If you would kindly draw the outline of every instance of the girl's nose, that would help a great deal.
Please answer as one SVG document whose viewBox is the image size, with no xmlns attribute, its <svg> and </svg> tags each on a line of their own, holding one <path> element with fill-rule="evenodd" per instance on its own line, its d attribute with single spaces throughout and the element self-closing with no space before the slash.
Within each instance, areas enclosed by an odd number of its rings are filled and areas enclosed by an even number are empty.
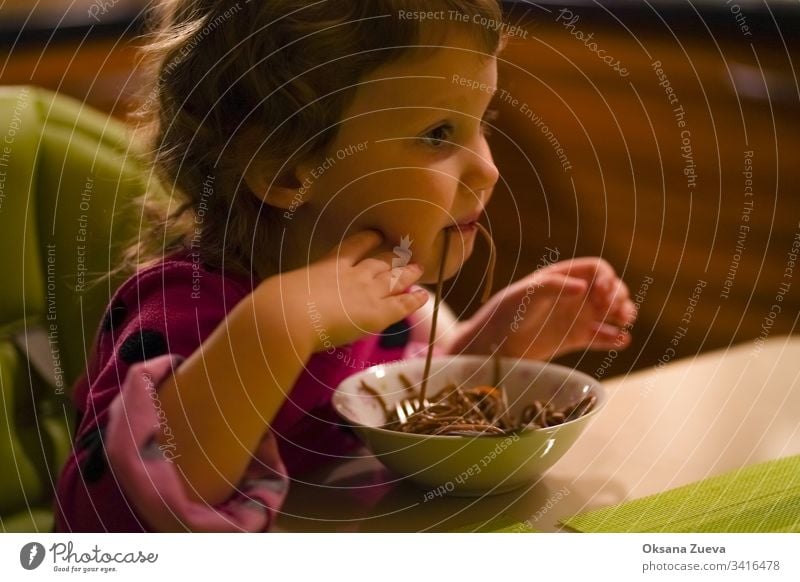
<svg viewBox="0 0 800 582">
<path fill-rule="evenodd" d="M 497 182 L 500 177 L 500 173 L 497 169 L 492 158 L 492 152 L 485 138 L 481 135 L 481 139 L 475 140 L 474 148 L 470 151 L 465 151 L 468 157 L 468 167 L 467 174 L 464 178 L 464 182 L 474 191 L 487 190 L 491 190 Z"/>
<path fill-rule="evenodd" d="M 493 161 L 492 155 L 489 147 L 485 140 L 481 140 L 481 144 L 472 152 L 469 152 L 470 159 L 468 176 L 465 179 L 466 184 L 475 192 L 486 191 L 491 191 L 499 178 L 499 172 Z"/>
</svg>

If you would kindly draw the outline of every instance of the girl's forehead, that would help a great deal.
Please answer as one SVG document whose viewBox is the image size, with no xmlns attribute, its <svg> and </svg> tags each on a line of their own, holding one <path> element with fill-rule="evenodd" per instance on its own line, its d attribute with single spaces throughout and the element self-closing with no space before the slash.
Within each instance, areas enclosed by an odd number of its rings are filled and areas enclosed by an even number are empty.
<svg viewBox="0 0 800 582">
<path fill-rule="evenodd" d="M 460 107 L 470 109 L 477 103 L 487 103 L 496 89 L 497 78 L 496 59 L 479 53 L 445 49 L 432 52 L 430 59 L 417 59 L 413 61 L 393 63 L 379 68 L 359 82 L 353 101 L 353 110 L 362 111 L 401 106 L 436 107 L 456 109 Z"/>
</svg>

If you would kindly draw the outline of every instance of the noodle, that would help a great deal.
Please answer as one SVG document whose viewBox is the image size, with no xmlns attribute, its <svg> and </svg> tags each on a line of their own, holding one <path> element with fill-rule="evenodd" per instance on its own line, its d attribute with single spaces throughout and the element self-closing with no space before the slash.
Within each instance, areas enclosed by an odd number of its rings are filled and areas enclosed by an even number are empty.
<svg viewBox="0 0 800 582">
<path fill-rule="evenodd" d="M 423 406 L 426 396 L 426 390 L 430 369 L 436 332 L 436 327 L 443 283 L 446 260 L 449 248 L 450 228 L 446 228 L 442 254 L 440 262 L 433 312 L 425 365 L 419 399 L 419 407 Z M 489 263 L 487 271 L 487 278 L 485 283 L 481 300 L 482 304 L 486 302 L 490 296 L 496 262 L 496 248 L 493 240 L 488 230 L 479 223 L 474 223 L 489 245 L 490 251 Z"/>
<path fill-rule="evenodd" d="M 489 262 L 487 269 L 487 278 L 485 283 L 481 300 L 482 304 L 486 302 L 490 297 L 496 262 L 496 246 L 488 230 L 480 223 L 475 224 L 488 243 L 490 251 Z"/>
<path fill-rule="evenodd" d="M 413 434 L 474 436 L 481 435 L 505 435 L 515 431 L 553 427 L 580 417 L 592 410 L 596 403 L 596 396 L 591 395 L 574 404 L 557 409 L 551 404 L 537 400 L 522 410 L 518 419 L 513 419 L 505 402 L 505 393 L 500 387 L 480 386 L 465 389 L 453 384 L 446 387 L 424 408 L 401 420 L 396 413 L 386 412 L 387 423 L 384 428 Z"/>
<path fill-rule="evenodd" d="M 538 400 L 523 409 L 518 420 L 514 420 L 510 412 L 505 391 L 500 384 L 500 359 L 494 351 L 494 386 L 480 386 L 466 388 L 453 384 L 447 386 L 428 403 L 426 393 L 432 359 L 438 314 L 442 293 L 445 265 L 449 246 L 450 228 L 444 230 L 445 236 L 440 264 L 425 365 L 418 399 L 414 397 L 413 385 L 402 373 L 399 378 L 410 396 L 398 404 L 395 411 L 388 410 L 385 401 L 379 397 L 379 401 L 384 410 L 387 421 L 385 428 L 413 434 L 478 436 L 482 435 L 503 435 L 514 431 L 533 428 L 546 428 L 573 420 L 591 411 L 596 403 L 596 396 L 587 396 L 577 403 L 556 410 L 550 402 L 545 404 Z M 489 263 L 481 303 L 485 303 L 490 296 L 496 261 L 496 247 L 489 232 L 483 225 L 475 223 L 489 245 L 490 251 Z M 362 389 L 373 395 L 379 394 L 362 380 Z M 402 413 L 403 408 L 410 414 Z"/>
<path fill-rule="evenodd" d="M 447 254 L 449 248 L 450 228 L 444 230 L 445 235 L 442 256 L 440 260 L 440 265 L 435 295 L 435 299 L 427 352 L 422 384 L 420 390 L 420 395 L 419 404 L 422 408 L 426 395 L 426 390 L 433 352 L 433 346 L 435 339 L 438 314 L 444 277 L 444 272 Z"/>
</svg>

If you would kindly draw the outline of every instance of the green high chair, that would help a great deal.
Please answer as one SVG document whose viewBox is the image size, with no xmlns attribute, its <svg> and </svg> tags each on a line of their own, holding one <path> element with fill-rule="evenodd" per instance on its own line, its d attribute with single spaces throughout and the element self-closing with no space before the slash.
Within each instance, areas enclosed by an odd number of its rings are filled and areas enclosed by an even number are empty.
<svg viewBox="0 0 800 582">
<path fill-rule="evenodd" d="M 52 532 L 52 504 L 58 473 L 70 450 L 75 416 L 70 397 L 70 389 L 85 368 L 94 334 L 111 295 L 122 280 L 100 277 L 116 265 L 123 243 L 136 233 L 140 219 L 131 202 L 144 191 L 146 174 L 134 157 L 125 125 L 70 98 L 35 87 L 0 87 L 0 253 L 3 270 L 0 279 L 0 532 Z"/>
</svg>

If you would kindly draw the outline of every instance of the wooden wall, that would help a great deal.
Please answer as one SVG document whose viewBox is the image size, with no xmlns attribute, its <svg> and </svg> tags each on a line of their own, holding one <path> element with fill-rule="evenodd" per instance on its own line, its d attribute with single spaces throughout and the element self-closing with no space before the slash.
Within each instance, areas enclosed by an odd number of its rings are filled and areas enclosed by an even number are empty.
<svg viewBox="0 0 800 582">
<path fill-rule="evenodd" d="M 66 39 L 51 41 L 45 38 L 38 42 L 20 43 L 9 49 L 7 57 L 0 58 L 0 85 L 30 84 L 47 88 L 82 100 L 88 105 L 121 117 L 125 115 L 132 96 L 138 85 L 135 69 L 137 55 L 133 38 L 125 35 L 103 36 L 88 33 L 71 35 Z"/>
<path fill-rule="evenodd" d="M 497 288 L 533 270 L 545 253 L 545 247 L 557 248 L 563 257 L 600 254 L 613 264 L 634 293 L 652 279 L 642 302 L 632 348 L 618 354 L 576 354 L 560 361 L 607 376 L 763 336 L 794 332 L 800 310 L 800 267 L 791 268 L 789 252 L 800 234 L 799 91 L 791 59 L 798 59 L 797 40 L 776 24 L 768 29 L 762 19 L 758 34 L 746 35 L 732 14 L 721 16 L 724 26 L 710 32 L 703 16 L 690 14 L 666 23 L 652 13 L 646 19 L 573 9 L 579 19 L 567 28 L 556 8 L 513 10 L 507 20 L 523 27 L 502 55 L 500 80 L 508 98 L 495 99 L 502 114 L 490 142 L 503 177 L 487 213 L 500 251 L 496 277 Z M 122 116 L 137 85 L 130 37 L 78 37 L 58 43 L 16 47 L 0 76 L 1 83 L 34 83 L 85 99 L 88 104 Z M 466 316 L 477 307 L 476 290 L 486 265 L 486 252 L 480 247 L 448 292 L 448 302 Z M 575 36 L 577 30 L 588 36 L 629 73 L 623 76 Z M 752 191 L 745 191 L 746 151 L 752 167 Z M 678 101 L 671 104 L 662 82 L 667 79 Z M 693 307 L 690 299 L 698 285 L 704 284 Z M 683 106 L 682 128 L 674 109 Z M 683 172 L 691 165 L 694 179 Z"/>
<path fill-rule="evenodd" d="M 800 163 L 798 81 L 790 59 L 800 57 L 796 42 L 765 33 L 754 42 L 737 30 L 714 34 L 688 25 L 675 35 L 653 24 L 628 31 L 612 17 L 594 14 L 591 18 L 575 10 L 582 18 L 567 29 L 556 13 L 530 13 L 520 21 L 528 37 L 513 39 L 503 55 L 499 82 L 508 92 L 495 99 L 501 113 L 491 144 L 505 184 L 497 189 L 488 213 L 502 254 L 497 273 L 498 287 L 531 271 L 543 258 L 545 246 L 558 248 L 563 257 L 599 254 L 613 264 L 635 295 L 652 278 L 641 306 L 632 347 L 618 355 L 599 353 L 562 358 L 562 362 L 606 376 L 762 336 L 794 332 L 800 310 L 800 265 L 792 270 L 790 251 L 800 243 Z M 478 305 L 466 290 L 481 279 L 486 254 L 476 253 L 449 301 L 471 312 Z M 594 33 L 592 40 L 628 70 L 623 77 L 574 35 Z M 568 167 L 559 160 L 555 147 L 562 146 Z M 746 165 L 752 169 L 752 182 L 746 182 Z M 665 78 L 674 93 L 670 104 Z"/>
</svg>

